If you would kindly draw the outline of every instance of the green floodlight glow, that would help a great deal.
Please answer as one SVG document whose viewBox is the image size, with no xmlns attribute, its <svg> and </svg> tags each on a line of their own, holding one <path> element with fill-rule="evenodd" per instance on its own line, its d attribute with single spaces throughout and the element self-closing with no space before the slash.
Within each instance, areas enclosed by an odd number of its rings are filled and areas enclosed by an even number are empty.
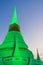
<svg viewBox="0 0 43 65">
<path fill-rule="evenodd" d="M 11 24 L 10 29 L 7 34 L 2 44 L 1 46 L 0 44 L 0 65 L 43 65 L 41 61 L 39 55 L 37 50 L 37 59 L 35 61 L 32 51 L 28 50 L 28 46 L 26 44 L 20 31 L 18 31 L 19 29 L 18 21 L 16 13 L 16 5 L 14 9 L 14 13 L 10 26 Z M 13 24 L 15 25 L 12 25 Z M 16 26 L 16 24 L 17 24 L 17 25 Z"/>
<path fill-rule="evenodd" d="M 16 11 L 16 5 L 14 8 L 14 12 L 13 17 L 11 23 L 12 24 L 16 23 L 17 25 L 18 23 L 18 21 Z"/>
</svg>

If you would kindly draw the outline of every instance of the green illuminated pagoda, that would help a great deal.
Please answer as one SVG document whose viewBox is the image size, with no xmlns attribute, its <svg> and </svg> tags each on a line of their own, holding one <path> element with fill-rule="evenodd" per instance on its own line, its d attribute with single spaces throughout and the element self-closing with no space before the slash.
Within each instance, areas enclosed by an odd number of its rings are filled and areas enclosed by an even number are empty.
<svg viewBox="0 0 43 65">
<path fill-rule="evenodd" d="M 20 31 L 20 27 L 18 21 L 16 11 L 16 7 L 15 5 L 13 17 L 9 26 L 8 32 L 2 44 L 1 46 L 0 44 L 0 65 L 29 65 L 30 64 L 30 60 L 33 59 L 34 59 L 34 57 L 31 51 L 29 49 L 28 51 L 28 46 L 26 44 Z"/>
<path fill-rule="evenodd" d="M 42 62 L 38 52 L 38 49 L 37 51 L 37 59 L 31 59 L 30 64 L 28 65 L 43 65 L 43 62 Z"/>
</svg>

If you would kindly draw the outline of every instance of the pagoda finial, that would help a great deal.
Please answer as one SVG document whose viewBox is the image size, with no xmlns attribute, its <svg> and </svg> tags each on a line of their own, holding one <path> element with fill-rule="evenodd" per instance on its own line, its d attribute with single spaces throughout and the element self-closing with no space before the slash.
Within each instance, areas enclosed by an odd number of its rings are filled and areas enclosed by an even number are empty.
<svg viewBox="0 0 43 65">
<path fill-rule="evenodd" d="M 14 11 L 14 12 L 12 20 L 10 25 L 16 23 L 14 24 L 18 24 L 18 21 L 16 11 L 16 6 L 15 4 Z"/>
<path fill-rule="evenodd" d="M 14 11 L 14 12 L 12 20 L 9 27 L 9 31 L 19 31 L 20 33 L 20 28 L 18 22 L 16 11 L 16 6 L 15 4 Z"/>
<path fill-rule="evenodd" d="M 40 55 L 39 57 L 38 48 L 37 50 L 37 60 L 40 60 Z"/>
</svg>

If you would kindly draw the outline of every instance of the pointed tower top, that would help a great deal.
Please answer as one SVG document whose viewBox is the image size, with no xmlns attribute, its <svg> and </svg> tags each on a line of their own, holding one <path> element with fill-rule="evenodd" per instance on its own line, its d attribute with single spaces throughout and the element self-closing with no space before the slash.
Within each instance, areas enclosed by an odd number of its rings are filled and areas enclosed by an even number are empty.
<svg viewBox="0 0 43 65">
<path fill-rule="evenodd" d="M 20 28 L 18 22 L 16 11 L 16 5 L 14 8 L 14 12 L 12 20 L 9 27 L 9 31 L 19 31 L 20 33 Z"/>
<path fill-rule="evenodd" d="M 37 50 L 37 60 L 40 60 L 40 55 L 39 57 L 38 48 Z"/>
<path fill-rule="evenodd" d="M 14 24 L 18 24 L 18 21 L 16 11 L 16 6 L 15 4 L 14 11 L 14 12 L 12 20 L 10 24 L 10 25 L 16 23 Z"/>
</svg>

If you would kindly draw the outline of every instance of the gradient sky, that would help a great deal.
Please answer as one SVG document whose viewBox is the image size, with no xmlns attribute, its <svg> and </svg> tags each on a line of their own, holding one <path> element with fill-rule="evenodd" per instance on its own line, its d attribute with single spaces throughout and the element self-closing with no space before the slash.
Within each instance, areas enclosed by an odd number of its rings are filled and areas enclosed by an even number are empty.
<svg viewBox="0 0 43 65">
<path fill-rule="evenodd" d="M 14 10 L 14 6 L 16 3 L 17 11 L 17 15 L 20 27 L 21 27 L 21 31 L 25 41 L 27 44 L 30 50 L 31 49 L 33 52 L 35 56 L 36 52 L 37 47 L 38 48 L 40 55 L 43 55 L 43 50 L 42 52 L 43 48 L 43 0 L 0 0 L 0 43 L 1 45 L 8 31 L 9 25 L 12 19 Z"/>
</svg>

